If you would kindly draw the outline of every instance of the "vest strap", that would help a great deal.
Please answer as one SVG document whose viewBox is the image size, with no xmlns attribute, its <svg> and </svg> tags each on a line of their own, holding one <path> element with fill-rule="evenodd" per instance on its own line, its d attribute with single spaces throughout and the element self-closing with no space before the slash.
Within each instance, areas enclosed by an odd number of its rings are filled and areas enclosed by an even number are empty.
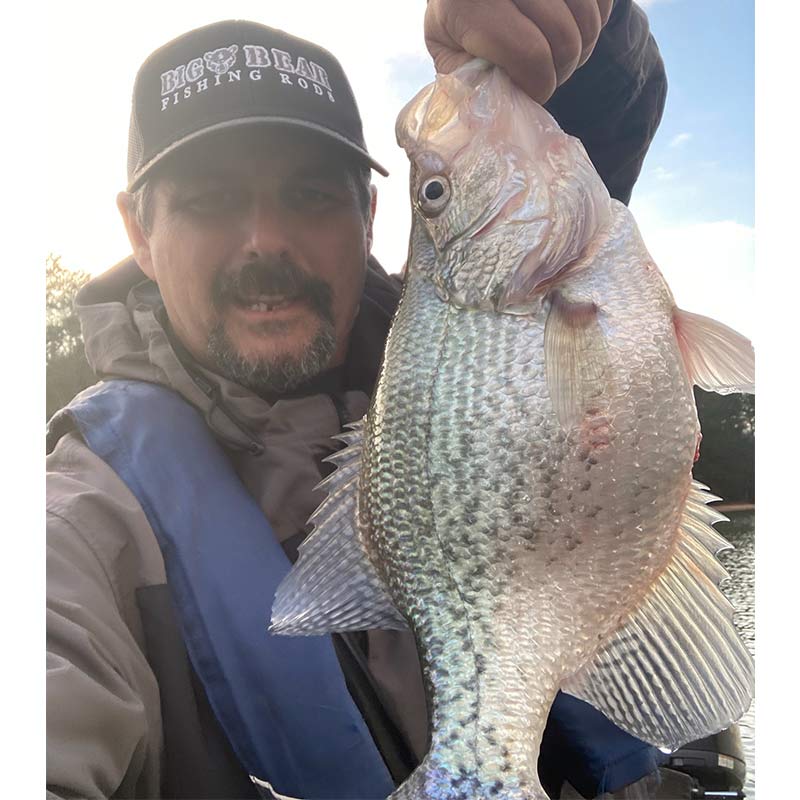
<svg viewBox="0 0 800 800">
<path fill-rule="evenodd" d="M 225 453 L 214 439 L 199 413 L 172 391 L 154 384 L 135 381 L 109 381 L 80 394 L 67 409 L 90 448 L 111 466 L 139 501 L 158 540 L 190 660 L 206 691 L 209 701 L 239 760 L 249 773 L 285 796 L 324 800 L 360 800 L 385 797 L 394 790 L 394 783 L 345 684 L 330 636 L 294 638 L 271 635 L 266 631 L 276 588 L 291 566 L 264 515 L 236 475 Z"/>
</svg>

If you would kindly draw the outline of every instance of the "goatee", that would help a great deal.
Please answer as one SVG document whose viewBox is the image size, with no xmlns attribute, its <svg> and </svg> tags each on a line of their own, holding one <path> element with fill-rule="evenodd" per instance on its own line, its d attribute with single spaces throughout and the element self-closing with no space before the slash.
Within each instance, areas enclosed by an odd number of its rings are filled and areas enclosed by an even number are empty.
<svg viewBox="0 0 800 800">
<path fill-rule="evenodd" d="M 221 312 L 228 304 L 245 305 L 260 295 L 279 296 L 292 301 L 306 302 L 319 320 L 319 330 L 301 353 L 296 355 L 281 355 L 271 358 L 250 358 L 239 352 L 228 337 L 223 323 L 219 323 L 209 334 L 207 349 L 210 358 L 220 374 L 260 395 L 286 394 L 327 369 L 336 348 L 336 338 L 332 312 L 331 290 L 327 283 L 313 276 L 308 276 L 288 259 L 276 258 L 247 263 L 237 274 L 221 274 L 212 288 L 212 299 L 216 308 Z M 283 323 L 264 322 L 264 335 L 283 336 Z"/>
</svg>

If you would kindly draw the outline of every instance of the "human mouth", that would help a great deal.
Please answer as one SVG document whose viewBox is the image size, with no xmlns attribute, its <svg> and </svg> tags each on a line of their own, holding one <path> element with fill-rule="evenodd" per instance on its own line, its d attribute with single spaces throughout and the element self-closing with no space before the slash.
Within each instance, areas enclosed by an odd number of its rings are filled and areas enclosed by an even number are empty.
<svg viewBox="0 0 800 800">
<path fill-rule="evenodd" d="M 273 296 L 262 296 L 254 300 L 245 301 L 242 305 L 246 310 L 260 312 L 270 312 L 284 309 L 297 302 L 297 298 L 293 297 Z"/>
<path fill-rule="evenodd" d="M 246 264 L 237 273 L 219 273 L 212 290 L 212 301 L 218 313 L 235 315 L 246 324 L 251 323 L 263 329 L 263 325 L 272 321 L 289 324 L 310 312 L 325 321 L 332 321 L 331 289 L 327 283 L 314 275 L 304 273 L 297 266 L 282 260 L 267 260 Z"/>
<path fill-rule="evenodd" d="M 251 314 L 272 314 L 294 308 L 300 304 L 303 299 L 299 296 L 294 294 L 290 295 L 280 294 L 260 294 L 256 296 L 242 297 L 237 298 L 233 304 L 237 310 L 247 312 Z"/>
</svg>

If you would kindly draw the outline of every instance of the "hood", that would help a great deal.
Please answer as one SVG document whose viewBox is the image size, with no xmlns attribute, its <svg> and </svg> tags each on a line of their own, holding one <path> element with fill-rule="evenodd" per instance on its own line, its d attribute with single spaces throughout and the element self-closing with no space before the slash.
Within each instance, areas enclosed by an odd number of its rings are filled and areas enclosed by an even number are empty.
<svg viewBox="0 0 800 800">
<path fill-rule="evenodd" d="M 196 362 L 171 332 L 164 304 L 156 284 L 145 276 L 133 258 L 129 257 L 87 283 L 76 295 L 75 307 L 80 319 L 87 360 L 99 379 L 134 379 L 160 384 L 178 393 L 202 413 L 211 429 L 227 446 L 258 452 L 262 447 L 257 436 L 280 399 L 272 403 L 231 381 L 208 370 Z M 360 309 L 352 330 L 348 354 L 343 369 L 321 376 L 293 393 L 292 397 L 323 393 L 335 385 L 339 391 L 358 390 L 370 395 L 376 382 L 385 340 L 400 293 L 400 279 L 388 275 L 374 258 L 370 257 Z"/>
</svg>

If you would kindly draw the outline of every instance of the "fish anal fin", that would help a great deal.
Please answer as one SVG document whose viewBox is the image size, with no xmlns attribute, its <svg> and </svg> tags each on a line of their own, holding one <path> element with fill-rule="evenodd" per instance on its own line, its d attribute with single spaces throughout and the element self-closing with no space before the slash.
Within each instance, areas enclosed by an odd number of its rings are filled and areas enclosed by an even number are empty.
<svg viewBox="0 0 800 800">
<path fill-rule="evenodd" d="M 402 630 L 407 628 L 406 622 L 392 602 L 381 579 L 370 560 L 357 530 L 358 478 L 364 425 L 358 423 L 350 427 L 351 431 L 338 437 L 349 445 L 329 459 L 338 467 L 320 486 L 329 493 L 311 518 L 315 528 L 300 546 L 298 560 L 277 589 L 273 606 L 270 630 L 274 633 L 290 635 L 317 635 L 326 633 L 383 628 Z"/>
<path fill-rule="evenodd" d="M 594 705 L 616 724 L 638 738 L 669 750 L 727 728 L 747 710 L 753 695 L 753 661 L 733 625 L 733 608 L 716 585 L 726 574 L 712 556 L 726 544 L 708 525 L 709 515 L 701 513 L 708 496 L 695 482 L 690 491 L 673 558 L 637 607 L 601 645 L 592 661 L 565 682 L 561 689 Z"/>
<path fill-rule="evenodd" d="M 674 325 L 679 346 L 687 372 L 692 382 L 703 390 L 726 394 L 737 392 L 754 393 L 755 374 L 754 351 L 751 343 L 747 338 L 725 325 L 710 318 L 675 308 L 673 315 Z"/>
<path fill-rule="evenodd" d="M 587 406 L 602 393 L 604 376 L 607 364 L 607 350 L 603 334 L 598 323 L 598 306 L 592 301 L 566 299 L 560 290 L 554 290 L 549 295 L 550 307 L 545 325 L 544 340 L 545 369 L 549 393 L 559 422 L 564 430 L 569 430 L 577 425 L 583 417 Z"/>
</svg>

